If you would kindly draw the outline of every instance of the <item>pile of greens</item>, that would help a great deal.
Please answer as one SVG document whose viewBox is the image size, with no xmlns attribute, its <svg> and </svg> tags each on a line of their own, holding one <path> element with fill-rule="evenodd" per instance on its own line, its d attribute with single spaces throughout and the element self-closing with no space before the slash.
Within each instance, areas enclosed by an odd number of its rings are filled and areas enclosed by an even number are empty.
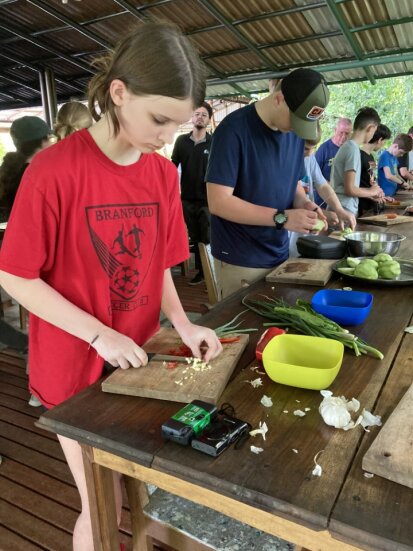
<svg viewBox="0 0 413 551">
<path fill-rule="evenodd" d="M 333 339 L 340 341 L 345 346 L 352 349 L 356 356 L 369 353 L 373 356 L 379 359 L 383 359 L 383 354 L 378 350 L 370 346 L 364 341 L 351 333 L 336 323 L 313 310 L 308 302 L 298 299 L 295 305 L 290 305 L 282 299 L 266 297 L 264 295 L 262 299 L 253 299 L 247 296 L 242 301 L 244 305 L 256 313 L 272 320 L 272 323 L 264 323 L 264 326 L 291 327 L 298 332 L 308 335 Z"/>
</svg>

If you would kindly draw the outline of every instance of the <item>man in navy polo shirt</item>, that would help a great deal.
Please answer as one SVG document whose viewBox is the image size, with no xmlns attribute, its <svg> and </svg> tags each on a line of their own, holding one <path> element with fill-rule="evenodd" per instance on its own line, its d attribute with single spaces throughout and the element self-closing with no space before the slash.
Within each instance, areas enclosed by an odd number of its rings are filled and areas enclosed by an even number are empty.
<svg viewBox="0 0 413 551">
<path fill-rule="evenodd" d="M 191 242 L 194 246 L 195 262 L 195 268 L 199 271 L 189 283 L 191 285 L 196 285 L 205 281 L 199 252 L 198 243 L 208 244 L 210 240 L 210 216 L 207 201 L 205 177 L 211 141 L 211 135 L 206 131 L 212 116 L 212 107 L 205 102 L 195 110 L 192 117 L 193 129 L 190 133 L 179 136 L 175 143 L 171 160 L 177 167 L 181 164 L 181 197 L 184 216 Z"/>
<path fill-rule="evenodd" d="M 304 173 L 304 139 L 315 139 L 317 135 L 317 122 L 328 104 L 329 94 L 324 78 L 318 72 L 308 69 L 299 69 L 292 72 L 279 82 L 268 96 L 228 115 L 220 124 L 214 133 L 206 177 L 209 207 L 211 214 L 211 244 L 215 267 L 219 295 L 221 299 L 243 286 L 263 277 L 279 264 L 288 258 L 288 230 L 307 234 L 313 229 L 318 217 L 325 220 L 321 210 L 307 198 L 302 187 L 298 182 Z"/>
</svg>

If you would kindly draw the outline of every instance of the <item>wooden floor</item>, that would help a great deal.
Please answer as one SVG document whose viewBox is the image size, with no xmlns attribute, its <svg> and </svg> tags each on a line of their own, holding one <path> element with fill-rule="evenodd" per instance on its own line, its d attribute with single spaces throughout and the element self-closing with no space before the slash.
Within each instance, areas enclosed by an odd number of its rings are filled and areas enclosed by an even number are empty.
<svg viewBox="0 0 413 551">
<path fill-rule="evenodd" d="M 30 551 L 34 550 L 67 551 L 72 550 L 72 533 L 75 521 L 80 511 L 80 501 L 72 477 L 64 459 L 59 443 L 54 435 L 35 427 L 34 422 L 44 409 L 28 406 L 29 392 L 24 360 L 15 352 L 7 349 L 0 352 L 0 455 L 2 459 L 0 467 L 0 551 Z M 205 284 L 189 287 L 188 282 L 196 273 L 192 272 L 186 277 L 174 272 L 174 278 L 184 309 L 188 312 L 204 313 L 208 310 L 204 305 L 207 299 Z M 121 538 L 126 550 L 131 550 L 131 542 L 128 510 L 124 509 L 122 517 Z"/>
</svg>

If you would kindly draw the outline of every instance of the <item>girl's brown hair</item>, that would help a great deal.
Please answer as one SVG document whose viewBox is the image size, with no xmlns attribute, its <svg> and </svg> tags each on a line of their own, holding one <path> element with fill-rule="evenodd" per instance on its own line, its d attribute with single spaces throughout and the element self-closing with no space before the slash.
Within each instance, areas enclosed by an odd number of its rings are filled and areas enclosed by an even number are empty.
<svg viewBox="0 0 413 551">
<path fill-rule="evenodd" d="M 62 105 L 57 114 L 55 129 L 54 131 L 59 140 L 60 140 L 68 136 L 74 132 L 83 128 L 89 128 L 93 123 L 93 118 L 87 106 L 77 101 L 69 102 Z"/>
<path fill-rule="evenodd" d="M 120 42 L 112 53 L 103 58 L 97 60 L 93 63 L 100 70 L 89 83 L 89 108 L 95 120 L 100 120 L 100 115 L 96 110 L 97 106 L 102 114 L 107 114 L 111 119 L 114 129 L 115 137 L 119 132 L 120 126 L 115 107 L 110 95 L 110 84 L 115 79 L 121 80 L 132 94 L 139 96 L 152 95 L 158 95 L 181 99 L 191 98 L 195 107 L 201 105 L 204 100 L 205 92 L 205 69 L 197 53 L 189 41 L 176 26 L 168 23 L 146 23 L 140 25 L 131 32 Z"/>
</svg>

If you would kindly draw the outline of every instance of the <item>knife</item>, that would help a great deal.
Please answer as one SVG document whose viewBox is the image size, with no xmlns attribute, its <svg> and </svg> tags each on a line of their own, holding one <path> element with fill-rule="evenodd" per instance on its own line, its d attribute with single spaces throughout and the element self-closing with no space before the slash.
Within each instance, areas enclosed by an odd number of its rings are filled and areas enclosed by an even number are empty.
<svg viewBox="0 0 413 551">
<path fill-rule="evenodd" d="M 167 355 L 155 353 L 147 353 L 148 358 L 148 362 L 153 361 L 159 361 L 174 362 L 187 363 L 187 359 L 185 356 L 181 356 Z"/>
</svg>

